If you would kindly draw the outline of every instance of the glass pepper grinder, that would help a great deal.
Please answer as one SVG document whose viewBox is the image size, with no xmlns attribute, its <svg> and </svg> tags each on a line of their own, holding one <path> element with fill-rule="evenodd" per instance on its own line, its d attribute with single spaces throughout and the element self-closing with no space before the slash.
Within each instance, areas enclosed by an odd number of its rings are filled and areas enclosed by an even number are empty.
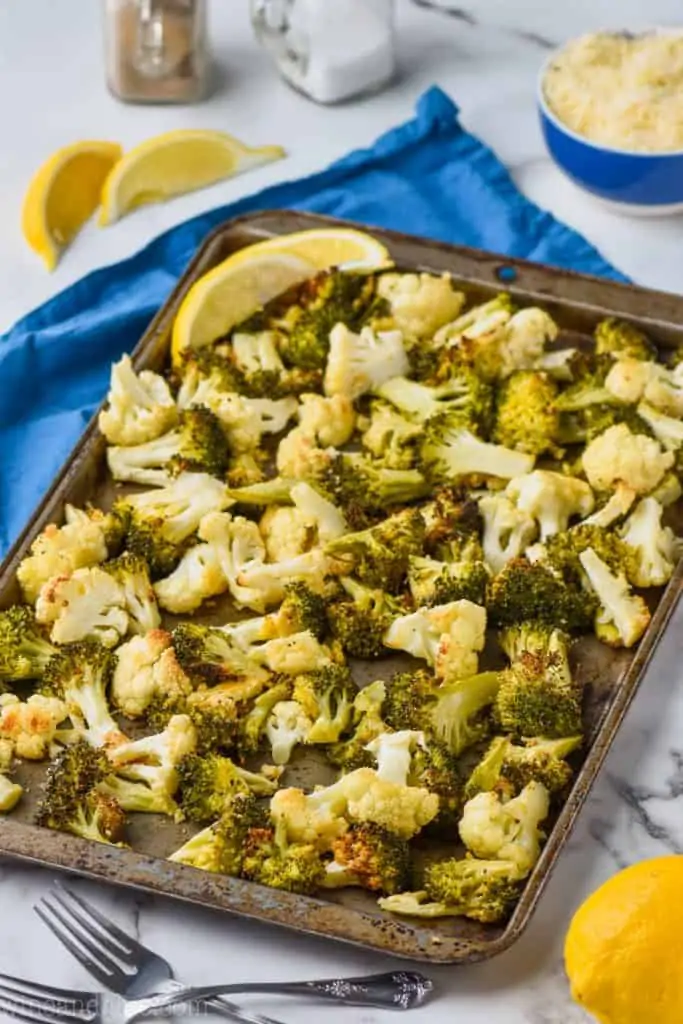
<svg viewBox="0 0 683 1024">
<path fill-rule="evenodd" d="M 281 74 L 290 84 L 317 102 L 331 104 L 379 90 L 392 79 L 396 68 L 394 26 L 394 0 L 251 0 L 252 21 L 257 38 L 272 55 Z"/>
<path fill-rule="evenodd" d="M 191 103 L 202 99 L 208 91 L 209 62 L 206 0 L 105 0 L 105 35 L 107 80 L 110 91 L 123 101 L 135 103 Z"/>
</svg>

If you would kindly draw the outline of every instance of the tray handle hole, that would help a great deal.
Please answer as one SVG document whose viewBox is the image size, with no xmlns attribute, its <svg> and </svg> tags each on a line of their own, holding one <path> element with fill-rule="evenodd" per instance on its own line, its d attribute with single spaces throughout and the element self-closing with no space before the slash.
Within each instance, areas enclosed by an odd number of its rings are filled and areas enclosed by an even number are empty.
<svg viewBox="0 0 683 1024">
<path fill-rule="evenodd" d="M 510 284 L 517 280 L 518 274 L 516 268 L 508 265 L 501 265 L 495 269 L 495 275 L 500 282 L 504 284 Z"/>
</svg>

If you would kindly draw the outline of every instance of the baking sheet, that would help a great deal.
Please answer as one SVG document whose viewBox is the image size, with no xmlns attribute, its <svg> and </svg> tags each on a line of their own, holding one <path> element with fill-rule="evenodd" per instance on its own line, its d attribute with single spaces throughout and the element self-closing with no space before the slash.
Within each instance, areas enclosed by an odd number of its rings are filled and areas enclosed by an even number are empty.
<svg viewBox="0 0 683 1024">
<path fill-rule="evenodd" d="M 469 962 L 494 956 L 510 946 L 524 930 L 679 597 L 683 575 L 680 564 L 665 593 L 653 595 L 657 608 L 650 626 L 637 651 L 612 651 L 591 638 L 581 639 L 573 651 L 574 672 L 585 687 L 586 744 L 576 763 L 580 768 L 567 802 L 555 820 L 543 852 L 508 923 L 487 926 L 461 918 L 423 921 L 400 919 L 379 910 L 374 895 L 358 890 L 340 890 L 315 899 L 267 889 L 249 882 L 208 874 L 163 859 L 188 837 L 190 829 L 157 816 L 133 815 L 130 834 L 135 850 L 112 848 L 30 825 L 45 766 L 22 766 L 18 777 L 27 787 L 26 797 L 12 816 L 0 819 L 0 854 L 7 855 L 288 927 L 349 942 L 409 959 L 439 963 Z M 605 315 L 622 315 L 642 327 L 663 347 L 683 344 L 683 299 L 489 254 L 378 230 L 371 232 L 386 245 L 401 268 L 450 272 L 469 294 L 482 300 L 505 288 L 522 303 L 542 303 L 562 326 L 562 344 L 576 344 Z M 177 287 L 135 349 L 135 368 L 161 369 L 167 362 L 171 328 L 178 306 L 192 283 L 232 252 L 264 238 L 340 222 L 312 215 L 276 211 L 242 218 L 222 226 L 205 241 Z M 107 504 L 113 488 L 104 471 L 105 443 L 93 421 L 0 571 L 0 608 L 19 600 L 16 568 L 36 536 L 48 522 L 61 522 L 64 502 Z M 330 782 L 332 771 L 321 754 L 298 751 L 283 780 L 286 786 Z M 353 667 L 360 683 L 392 674 L 397 659 L 391 658 Z M 229 601 L 221 598 L 196 619 L 223 623 L 231 617 Z M 454 855 L 458 845 L 425 843 L 425 856 Z"/>
</svg>

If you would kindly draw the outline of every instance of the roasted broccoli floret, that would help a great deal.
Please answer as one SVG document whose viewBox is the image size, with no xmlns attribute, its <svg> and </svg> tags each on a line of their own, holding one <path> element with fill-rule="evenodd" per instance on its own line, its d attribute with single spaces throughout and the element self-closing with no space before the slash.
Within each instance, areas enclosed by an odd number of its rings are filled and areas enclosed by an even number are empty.
<svg viewBox="0 0 683 1024">
<path fill-rule="evenodd" d="M 361 327 L 374 299 L 375 291 L 375 280 L 371 275 L 334 270 L 322 272 L 301 286 L 295 304 L 289 308 L 280 322 L 285 332 L 280 344 L 282 356 L 287 364 L 304 369 L 323 369 L 326 365 L 330 342 L 330 333 L 337 323 L 343 322 L 353 329 Z"/>
<path fill-rule="evenodd" d="M 173 428 L 177 420 L 178 412 L 167 382 L 159 375 L 148 370 L 136 374 L 129 356 L 125 355 L 112 366 L 109 392 L 107 396 L 108 407 L 99 414 L 98 426 L 110 444 L 130 446 L 149 442 Z"/>
<path fill-rule="evenodd" d="M 404 889 L 408 882 L 410 867 L 409 843 L 379 826 L 368 823 L 351 827 L 348 832 L 336 839 L 332 846 L 333 860 L 327 863 L 322 884 L 324 888 L 338 888 L 348 886 L 355 886 L 386 895 L 391 895 Z"/>
<path fill-rule="evenodd" d="M 579 556 L 590 547 L 615 571 L 624 572 L 633 582 L 637 572 L 638 558 L 628 545 L 615 531 L 589 523 L 581 522 L 567 530 L 549 537 L 539 555 L 554 569 L 560 572 L 571 585 L 580 585 L 584 578 Z"/>
<path fill-rule="evenodd" d="M 424 541 L 424 520 L 418 510 L 408 509 L 391 516 L 379 524 L 366 530 L 344 535 L 326 546 L 326 553 L 340 560 L 348 558 L 350 571 L 355 572 L 359 579 L 370 587 L 379 588 L 395 594 L 399 591 L 405 578 L 411 556 L 421 554 Z"/>
<path fill-rule="evenodd" d="M 495 714 L 502 727 L 508 732 L 523 738 L 537 737 L 562 738 L 582 734 L 581 692 L 572 679 L 568 657 L 569 643 L 565 634 L 548 626 L 532 622 L 527 622 L 503 631 L 500 638 L 501 644 L 511 663 L 509 668 L 500 674 L 500 684 L 495 703 Z"/>
<path fill-rule="evenodd" d="M 303 581 L 295 581 L 285 586 L 285 597 L 278 611 L 265 617 L 263 630 L 259 639 L 266 640 L 310 631 L 319 641 L 323 639 L 327 631 L 326 608 L 324 599 Z"/>
<path fill-rule="evenodd" d="M 614 317 L 609 317 L 599 322 L 594 333 L 597 355 L 613 354 L 631 357 L 636 359 L 649 360 L 656 356 L 656 348 L 647 336 L 633 325 Z"/>
<path fill-rule="evenodd" d="M 180 804 L 185 817 L 193 821 L 204 823 L 217 820 L 232 796 L 238 793 L 252 793 L 258 797 L 271 796 L 277 789 L 277 781 L 262 772 L 251 772 L 234 764 L 230 758 L 214 753 L 203 756 L 190 754 L 179 762 L 178 768 L 181 796 Z"/>
<path fill-rule="evenodd" d="M 251 830 L 267 827 L 267 817 L 255 796 L 250 793 L 237 792 L 226 799 L 221 816 L 218 821 L 196 834 L 170 856 L 169 860 L 207 871 L 236 876 L 241 873 L 247 841 Z"/>
<path fill-rule="evenodd" d="M 179 624 L 173 632 L 172 636 L 178 662 L 195 686 L 203 684 L 211 686 L 232 680 L 245 678 L 264 683 L 268 678 L 267 671 L 251 659 L 245 647 L 235 642 L 229 633 L 215 627 L 206 626 L 190 621 Z"/>
<path fill-rule="evenodd" d="M 109 447 L 107 453 L 108 466 L 115 480 L 165 486 L 173 478 L 184 472 L 204 472 L 220 478 L 228 469 L 228 448 L 225 435 L 219 420 L 209 409 L 202 407 L 185 409 L 180 415 L 178 427 L 156 439 L 129 447 Z"/>
<path fill-rule="evenodd" d="M 459 827 L 460 836 L 468 850 L 478 858 L 506 860 L 515 864 L 519 877 L 525 877 L 533 868 L 540 854 L 542 834 L 539 827 L 549 814 L 549 794 L 545 787 L 537 781 L 532 781 L 514 798 L 505 800 L 493 791 L 479 793 L 465 804 Z"/>
<path fill-rule="evenodd" d="M 0 692 L 2 692 L 2 683 L 15 680 L 40 678 L 52 656 L 58 649 L 50 643 L 38 622 L 32 609 L 28 606 L 16 605 L 0 613 Z"/>
<path fill-rule="evenodd" d="M 607 565 L 592 548 L 588 548 L 580 554 L 579 559 L 590 585 L 598 600 L 598 608 L 594 624 L 596 635 L 605 643 L 614 647 L 631 647 L 640 639 L 649 624 L 651 616 L 647 605 L 642 597 L 632 593 L 626 577 L 622 572 L 613 573 Z"/>
<path fill-rule="evenodd" d="M 99 789 L 110 773 L 111 769 L 104 754 L 81 741 L 60 751 L 48 768 L 43 794 L 36 815 L 36 824 L 102 843 L 117 844 L 122 838 L 125 827 L 125 814 L 120 804 L 112 797 L 102 793 Z"/>
<path fill-rule="evenodd" d="M 546 453 L 556 455 L 558 451 L 557 444 L 559 417 L 555 404 L 557 386 L 547 374 L 531 371 L 516 371 L 504 382 L 497 395 L 492 440 L 501 445 L 537 456 Z"/>
<path fill-rule="evenodd" d="M 351 577 L 343 577 L 339 580 L 344 593 L 327 605 L 327 614 L 330 630 L 347 655 L 363 659 L 377 658 L 388 653 L 382 639 L 393 620 L 407 610 L 403 599 L 393 597 L 381 589 L 368 587 Z"/>
<path fill-rule="evenodd" d="M 212 512 L 219 512 L 231 503 L 227 487 L 211 475 L 198 473 L 184 473 L 167 487 L 119 499 L 113 507 L 129 521 L 127 540 L 128 549 L 146 559 L 153 578 L 166 576 L 173 571 L 183 553 L 188 538 L 196 532 L 203 517 Z"/>
<path fill-rule="evenodd" d="M 467 859 L 448 859 L 429 866 L 425 872 L 424 882 L 425 888 L 417 892 L 406 892 L 380 900 L 379 905 L 383 910 L 398 914 L 429 919 L 451 916 L 462 916 L 486 923 L 493 923 L 503 920 L 510 912 L 521 891 L 521 883 L 515 866 L 511 861 Z"/>
<path fill-rule="evenodd" d="M 141 556 L 125 551 L 120 557 L 105 564 L 104 570 L 116 580 L 122 588 L 125 596 L 126 609 L 129 617 L 129 631 L 144 635 L 160 627 L 161 620 L 147 564 Z"/>
<path fill-rule="evenodd" d="M 424 556 L 414 556 L 410 559 L 408 573 L 408 584 L 413 599 L 417 605 L 426 606 L 446 604 L 454 601 L 465 600 L 478 604 L 484 604 L 490 574 L 485 562 L 480 558 L 466 559 L 460 561 L 444 562 Z"/>
<path fill-rule="evenodd" d="M 443 482 L 486 482 L 489 478 L 510 479 L 532 471 L 535 460 L 534 456 L 481 440 L 468 429 L 450 425 L 447 421 L 436 418 L 427 425 L 425 438 L 421 450 L 422 467 L 430 479 Z"/>
<path fill-rule="evenodd" d="M 565 581 L 561 575 L 542 563 L 532 563 L 524 557 L 510 560 L 489 584 L 487 606 L 490 622 L 504 626 L 531 620 L 537 620 L 572 631 L 585 631 L 589 629 L 595 609 L 595 602 L 585 593 Z"/>
<path fill-rule="evenodd" d="M 316 670 L 297 676 L 293 692 L 293 700 L 299 703 L 313 724 L 306 738 L 306 742 L 312 744 L 336 743 L 351 721 L 352 711 L 357 691 L 350 672 L 345 666 L 330 664 Z"/>
<path fill-rule="evenodd" d="M 396 674 L 387 686 L 383 715 L 386 722 L 393 729 L 423 730 L 428 738 L 434 738 L 456 757 L 468 748 L 486 737 L 490 731 L 490 718 L 488 710 L 495 700 L 500 684 L 500 672 L 486 672 L 445 685 L 440 685 L 426 672 Z"/>
<path fill-rule="evenodd" d="M 479 544 L 479 535 L 481 523 L 477 502 L 455 487 L 442 486 L 434 489 L 430 499 L 419 507 L 425 524 L 425 536 L 424 547 L 427 554 L 449 561 L 465 559 L 473 560 L 481 556 L 481 548 Z"/>
<path fill-rule="evenodd" d="M 45 696 L 56 696 L 66 704 L 74 727 L 91 746 L 99 748 L 113 748 L 126 739 L 111 715 L 107 701 L 107 694 L 114 666 L 114 656 L 105 648 L 98 644 L 84 642 L 71 645 L 52 658 L 46 669 L 41 686 Z"/>
<path fill-rule="evenodd" d="M 582 736 L 577 736 L 555 739 L 538 738 L 525 740 L 523 746 L 516 745 L 507 737 L 496 737 L 470 775 L 465 788 L 465 795 L 468 800 L 481 792 L 495 791 L 507 796 L 515 796 L 531 781 L 541 782 L 551 795 L 561 793 L 568 787 L 573 775 L 572 769 L 565 759 L 582 745 Z"/>
<path fill-rule="evenodd" d="M 317 848 L 313 844 L 288 843 L 281 832 L 269 825 L 261 828 L 252 828 L 247 836 L 242 866 L 242 876 L 252 881 L 277 889 L 300 894 L 312 894 L 320 887 L 324 879 L 325 870 L 324 863 Z"/>
<path fill-rule="evenodd" d="M 386 683 L 382 680 L 378 680 L 359 691 L 354 700 L 351 723 L 348 730 L 351 734 L 349 738 L 326 748 L 326 753 L 330 761 L 344 771 L 351 771 L 361 767 L 371 767 L 374 763 L 374 759 L 367 748 L 368 744 L 387 729 L 382 717 L 382 709 L 386 695 Z"/>
<path fill-rule="evenodd" d="M 292 728 L 287 715 L 277 721 L 270 730 L 270 736 L 267 732 L 273 713 L 278 706 L 291 702 L 293 683 L 292 678 L 281 678 L 257 696 L 247 714 L 240 718 L 238 725 L 237 746 L 241 756 L 245 757 L 258 751 L 264 736 L 270 740 L 274 762 L 276 749 L 279 755 L 280 743 L 284 744 L 281 756 L 288 758 L 295 744 L 300 741 L 298 722 L 294 723 L 295 737 L 291 739 Z M 282 731 L 277 730 L 282 724 Z M 289 709 L 293 712 L 297 709 Z"/>
<path fill-rule="evenodd" d="M 440 679 L 447 681 L 474 675 L 478 668 L 478 656 L 485 644 L 486 612 L 484 608 L 465 599 L 429 608 L 421 607 L 414 612 L 395 619 L 384 636 L 384 642 L 387 647 L 405 651 L 414 657 L 426 660 Z"/>
<path fill-rule="evenodd" d="M 245 397 L 240 391 L 250 391 L 249 383 L 259 380 L 259 389 L 264 382 L 264 375 L 254 375 L 247 381 L 244 374 L 237 372 L 224 356 L 212 356 L 207 364 L 206 353 L 201 353 L 187 363 L 177 398 L 179 410 L 208 409 L 219 422 L 231 454 L 250 453 L 255 455 L 265 434 L 277 434 L 284 430 L 290 420 L 296 415 L 298 404 L 293 396 L 278 398 L 271 395 L 280 393 L 280 389 L 268 392 L 269 397 Z"/>
<path fill-rule="evenodd" d="M 444 383 L 433 386 L 416 382 L 400 376 L 394 377 L 377 389 L 377 393 L 415 423 L 424 424 L 436 418 L 453 428 L 462 427 L 476 434 L 487 434 L 492 422 L 493 394 L 491 387 L 472 371 L 465 367 L 455 369 L 452 375 Z"/>
</svg>

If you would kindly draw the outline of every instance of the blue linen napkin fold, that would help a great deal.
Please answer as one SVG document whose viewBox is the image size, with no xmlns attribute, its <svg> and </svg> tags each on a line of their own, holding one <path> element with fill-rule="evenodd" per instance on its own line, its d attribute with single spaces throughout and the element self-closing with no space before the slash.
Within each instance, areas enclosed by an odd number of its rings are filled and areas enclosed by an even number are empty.
<svg viewBox="0 0 683 1024">
<path fill-rule="evenodd" d="M 457 106 L 436 86 L 420 97 L 414 119 L 387 132 L 369 149 L 355 151 L 321 172 L 304 179 L 281 184 L 199 216 L 166 232 L 129 259 L 93 272 L 19 321 L 0 341 L 0 556 L 15 539 L 106 393 L 111 363 L 133 348 L 206 234 L 226 219 L 252 211 L 285 208 L 311 211 L 471 246 L 625 281 L 587 241 L 522 196 L 496 155 L 459 125 Z"/>
</svg>

